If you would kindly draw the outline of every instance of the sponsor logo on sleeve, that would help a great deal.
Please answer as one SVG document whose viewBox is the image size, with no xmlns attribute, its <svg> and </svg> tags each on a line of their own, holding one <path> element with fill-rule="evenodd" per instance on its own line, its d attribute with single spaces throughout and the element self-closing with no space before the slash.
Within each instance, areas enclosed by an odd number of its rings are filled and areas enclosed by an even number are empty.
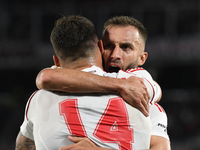
<svg viewBox="0 0 200 150">
<path fill-rule="evenodd" d="M 164 125 L 160 123 L 158 123 L 158 126 L 164 128 L 164 132 L 167 132 L 167 126 Z"/>
</svg>

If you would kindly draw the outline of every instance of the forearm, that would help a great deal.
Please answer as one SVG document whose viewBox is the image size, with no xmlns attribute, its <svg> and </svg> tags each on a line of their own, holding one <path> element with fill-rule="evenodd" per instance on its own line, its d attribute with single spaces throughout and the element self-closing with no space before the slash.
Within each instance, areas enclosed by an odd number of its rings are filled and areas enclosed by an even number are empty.
<svg viewBox="0 0 200 150">
<path fill-rule="evenodd" d="M 150 146 L 150 150 L 171 150 L 170 141 L 163 137 L 159 136 L 152 135 L 151 138 Z"/>
<path fill-rule="evenodd" d="M 16 140 L 16 146 L 15 150 L 35 150 L 36 149 L 34 141 L 24 136 L 23 136 L 21 132 L 19 132 L 19 133 Z"/>
<path fill-rule="evenodd" d="M 72 69 L 60 69 L 62 68 L 56 69 L 52 69 L 48 68 L 43 70 L 37 75 L 36 82 L 38 88 L 40 89 L 53 90 L 69 92 L 74 93 L 96 93 L 94 92 L 103 93 L 113 93 L 117 94 L 123 88 L 120 79 L 118 79 L 107 77 L 102 77 L 94 74 L 76 70 Z"/>
<path fill-rule="evenodd" d="M 125 101 L 134 107 L 138 109 L 146 116 L 148 116 L 148 109 L 149 95 L 146 87 L 139 78 L 133 76 L 125 80 L 121 79 L 108 77 L 104 77 L 90 73 L 77 70 L 73 69 L 65 69 L 61 68 L 57 69 L 52 69 L 48 68 L 41 71 L 38 75 L 36 81 L 36 83 L 39 89 L 43 89 L 57 91 L 61 91 L 73 93 L 108 93 L 117 94 L 121 96 Z"/>
</svg>

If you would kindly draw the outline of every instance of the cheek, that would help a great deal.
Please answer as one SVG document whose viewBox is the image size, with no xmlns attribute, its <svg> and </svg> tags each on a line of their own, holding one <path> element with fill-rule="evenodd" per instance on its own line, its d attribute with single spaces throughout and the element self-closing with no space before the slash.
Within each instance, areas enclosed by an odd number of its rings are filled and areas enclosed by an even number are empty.
<svg viewBox="0 0 200 150">
<path fill-rule="evenodd" d="M 133 55 L 131 55 L 127 56 L 127 55 L 123 57 L 123 61 L 124 69 L 126 69 L 133 65 L 133 63 L 134 65 L 136 61 L 136 57 Z"/>
</svg>

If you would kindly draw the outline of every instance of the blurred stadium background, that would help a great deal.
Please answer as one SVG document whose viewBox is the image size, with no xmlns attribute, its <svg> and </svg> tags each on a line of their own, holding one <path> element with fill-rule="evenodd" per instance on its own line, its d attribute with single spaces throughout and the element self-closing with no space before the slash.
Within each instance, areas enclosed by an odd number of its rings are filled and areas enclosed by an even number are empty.
<svg viewBox="0 0 200 150">
<path fill-rule="evenodd" d="M 153 0 L 149 1 L 141 0 L 112 0 L 51 0 L 0 0 L 0 78 L 0 110 L 1 116 L 0 133 L 0 150 L 9 150 L 14 149 L 16 137 L 19 131 L 19 128 L 23 120 L 25 104 L 31 94 L 37 89 L 35 85 L 35 79 L 37 74 L 40 70 L 53 64 L 52 58 L 53 50 L 49 40 L 50 33 L 54 25 L 55 20 L 60 18 L 61 14 L 81 14 L 90 19 L 95 25 L 100 38 L 103 26 L 103 23 L 113 16 L 120 15 L 131 15 L 143 23 L 148 30 L 149 34 L 146 49 L 149 54 L 148 59 L 144 66 L 152 75 L 155 80 L 161 85 L 163 92 L 163 96 L 160 103 L 166 111 L 168 116 L 168 131 L 171 141 L 172 150 L 200 150 L 200 112 L 199 108 L 200 102 L 199 98 L 200 96 L 200 1 L 196 0 Z"/>
</svg>

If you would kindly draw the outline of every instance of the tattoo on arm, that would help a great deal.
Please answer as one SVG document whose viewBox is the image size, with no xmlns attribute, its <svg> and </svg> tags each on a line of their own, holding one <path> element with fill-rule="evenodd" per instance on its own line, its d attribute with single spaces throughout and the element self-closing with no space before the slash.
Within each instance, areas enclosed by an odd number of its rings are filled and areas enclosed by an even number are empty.
<svg viewBox="0 0 200 150">
<path fill-rule="evenodd" d="M 23 136 L 21 132 L 19 132 L 19 133 L 16 140 L 16 146 L 15 150 L 36 150 L 35 144 L 34 141 L 24 136 Z"/>
</svg>

